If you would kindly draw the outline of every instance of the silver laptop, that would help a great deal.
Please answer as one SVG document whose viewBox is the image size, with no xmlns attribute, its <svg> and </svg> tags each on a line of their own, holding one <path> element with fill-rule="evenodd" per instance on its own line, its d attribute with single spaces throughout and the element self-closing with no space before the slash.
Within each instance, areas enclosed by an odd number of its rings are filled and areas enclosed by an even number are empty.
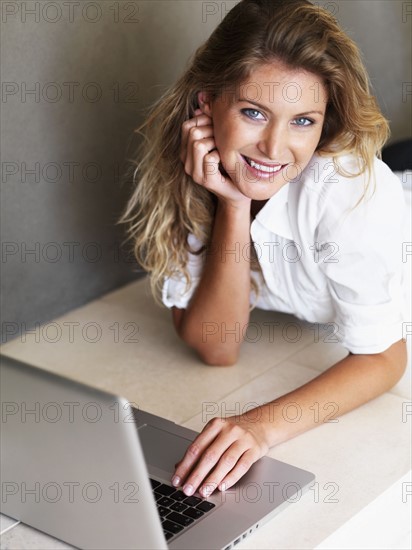
<svg viewBox="0 0 412 550">
<path fill-rule="evenodd" d="M 2 409 L 1 473 L 2 493 L 1 512 L 79 548 L 88 549 L 230 549 L 252 533 L 286 506 L 299 499 L 316 477 L 311 473 L 267 457 L 260 459 L 236 485 L 205 500 L 196 495 L 189 497 L 172 487 L 170 481 L 175 465 L 197 434 L 170 421 L 137 409 L 124 399 L 7 357 L 2 355 L 0 376 Z"/>
</svg>

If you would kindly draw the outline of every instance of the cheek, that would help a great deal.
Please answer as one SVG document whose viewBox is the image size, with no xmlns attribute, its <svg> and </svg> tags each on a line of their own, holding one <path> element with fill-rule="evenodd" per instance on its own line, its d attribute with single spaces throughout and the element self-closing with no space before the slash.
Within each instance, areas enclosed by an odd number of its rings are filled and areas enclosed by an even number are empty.
<svg viewBox="0 0 412 550">
<path fill-rule="evenodd" d="M 320 124 L 317 128 L 316 136 L 314 139 L 314 147 L 316 148 L 321 138 L 322 133 L 324 125 L 325 124 Z"/>
<path fill-rule="evenodd" d="M 228 110 L 231 108 L 229 106 L 223 107 L 219 106 L 219 108 L 214 111 L 213 122 L 213 129 L 215 142 L 219 151 L 229 151 L 241 147 L 241 143 L 245 140 L 245 129 L 242 125 L 242 121 L 238 117 L 237 113 Z"/>
<path fill-rule="evenodd" d="M 239 142 L 239 131 L 237 131 L 233 124 L 222 123 L 220 124 L 214 125 L 214 137 L 216 144 L 217 148 L 221 151 L 229 151 L 237 146 Z"/>
<path fill-rule="evenodd" d="M 301 156 L 306 157 L 311 157 L 315 151 L 320 139 L 321 134 L 321 130 L 309 136 L 307 136 L 306 140 L 302 141 L 302 142 L 298 148 Z"/>
</svg>

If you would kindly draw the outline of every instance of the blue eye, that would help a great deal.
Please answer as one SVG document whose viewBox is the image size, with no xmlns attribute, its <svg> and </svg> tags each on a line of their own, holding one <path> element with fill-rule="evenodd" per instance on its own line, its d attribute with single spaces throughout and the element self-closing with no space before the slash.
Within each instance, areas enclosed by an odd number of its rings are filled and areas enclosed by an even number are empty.
<svg viewBox="0 0 412 550">
<path fill-rule="evenodd" d="M 298 126 L 308 126 L 313 124 L 314 122 L 314 121 L 305 117 L 300 117 L 296 119 L 295 119 L 294 123 Z"/>
<path fill-rule="evenodd" d="M 260 111 L 256 110 L 257 109 L 255 109 L 247 108 L 243 109 L 240 111 L 248 117 L 254 120 L 260 120 L 262 119 L 258 119 L 254 114 L 261 115 Z"/>
</svg>

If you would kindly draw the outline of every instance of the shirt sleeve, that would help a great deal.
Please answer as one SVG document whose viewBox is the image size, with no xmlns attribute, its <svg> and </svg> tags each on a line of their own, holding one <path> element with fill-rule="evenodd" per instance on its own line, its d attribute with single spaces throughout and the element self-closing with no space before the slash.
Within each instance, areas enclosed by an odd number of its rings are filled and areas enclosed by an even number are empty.
<svg viewBox="0 0 412 550">
<path fill-rule="evenodd" d="M 188 257 L 187 268 L 191 278 L 191 283 L 188 289 L 187 282 L 182 273 L 176 272 L 173 276 L 165 278 L 162 291 L 162 301 L 167 308 L 176 307 L 182 309 L 186 308 L 200 280 L 203 266 L 203 258 L 202 254 L 197 255 L 189 252 Z M 192 234 L 188 235 L 188 243 L 191 250 L 199 250 L 203 244 Z"/>
<path fill-rule="evenodd" d="M 402 259 L 402 244 L 405 239 L 406 207 L 400 182 L 385 164 L 375 159 L 375 178 L 371 178 L 366 198 L 351 211 L 364 190 L 363 177 L 345 178 L 330 186 L 323 215 L 319 224 L 317 239 L 325 256 L 320 262 L 320 269 L 324 272 L 334 308 L 337 336 L 342 344 L 353 354 L 372 354 L 384 351 L 403 337 L 405 271 Z M 330 256 L 330 245 L 336 253 Z"/>
</svg>

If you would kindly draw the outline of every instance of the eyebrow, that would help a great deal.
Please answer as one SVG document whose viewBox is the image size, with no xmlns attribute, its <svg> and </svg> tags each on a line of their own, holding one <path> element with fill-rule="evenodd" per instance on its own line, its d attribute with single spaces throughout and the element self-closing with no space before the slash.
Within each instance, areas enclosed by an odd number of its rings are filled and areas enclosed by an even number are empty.
<svg viewBox="0 0 412 550">
<path fill-rule="evenodd" d="M 257 102 L 247 99 L 243 98 L 239 98 L 238 97 L 237 102 L 245 102 L 250 103 L 264 110 L 269 111 L 270 111 L 266 106 Z M 320 111 L 316 110 L 300 113 L 294 116 L 301 116 L 313 114 L 318 114 L 324 117 L 324 113 Z"/>
</svg>

